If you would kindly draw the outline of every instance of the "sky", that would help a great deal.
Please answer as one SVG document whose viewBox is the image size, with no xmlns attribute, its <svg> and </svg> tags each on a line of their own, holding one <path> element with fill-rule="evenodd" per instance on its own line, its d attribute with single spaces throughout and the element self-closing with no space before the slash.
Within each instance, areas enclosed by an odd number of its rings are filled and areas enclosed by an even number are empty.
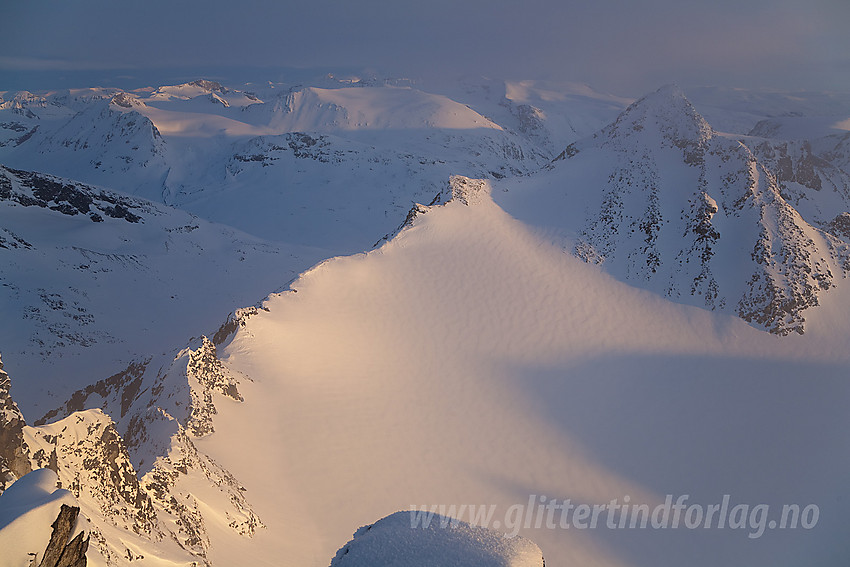
<svg viewBox="0 0 850 567">
<path fill-rule="evenodd" d="M 424 78 L 476 75 L 505 79 L 545 79 L 583 82 L 619 95 L 638 96 L 667 83 L 736 87 L 850 91 L 850 3 L 846 0 L 703 0 L 601 0 L 578 2 L 571 0 L 240 0 L 147 0 L 140 2 L 116 2 L 112 0 L 1 0 L 0 9 L 0 90 L 17 87 L 29 77 L 60 79 L 75 76 L 126 78 L 177 69 L 229 67 L 292 68 L 369 68 L 388 75 Z"/>
</svg>

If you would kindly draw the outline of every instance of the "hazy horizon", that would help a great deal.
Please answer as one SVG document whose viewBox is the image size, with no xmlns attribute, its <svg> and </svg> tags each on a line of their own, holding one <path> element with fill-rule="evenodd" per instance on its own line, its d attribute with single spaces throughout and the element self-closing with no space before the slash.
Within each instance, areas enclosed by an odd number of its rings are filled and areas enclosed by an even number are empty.
<svg viewBox="0 0 850 567">
<path fill-rule="evenodd" d="M 760 0 L 743 5 L 726 1 L 698 5 L 652 0 L 626 5 L 607 0 L 592 5 L 539 0 L 520 3 L 503 0 L 417 3 L 406 0 L 366 0 L 344 3 L 322 0 L 309 3 L 249 1 L 238 5 L 216 1 L 173 4 L 159 0 L 116 8 L 114 4 L 92 0 L 73 3 L 46 1 L 9 4 L 0 31 L 0 91 L 22 88 L 63 88 L 110 83 L 126 88 L 149 80 L 186 79 L 204 74 L 236 75 L 243 68 L 274 75 L 285 69 L 320 68 L 347 70 L 370 69 L 385 75 L 427 79 L 475 74 L 504 79 L 541 79 L 582 82 L 597 89 L 635 97 L 668 83 L 790 90 L 850 90 L 850 39 L 843 28 L 850 19 L 850 4 L 827 0 L 818 0 L 805 6 L 786 1 Z"/>
</svg>

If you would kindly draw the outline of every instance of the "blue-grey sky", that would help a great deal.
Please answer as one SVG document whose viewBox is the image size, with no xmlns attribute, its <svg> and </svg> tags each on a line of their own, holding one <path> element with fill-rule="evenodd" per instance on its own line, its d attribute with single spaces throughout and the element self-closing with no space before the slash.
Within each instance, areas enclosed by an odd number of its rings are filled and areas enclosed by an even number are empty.
<svg viewBox="0 0 850 567">
<path fill-rule="evenodd" d="M 798 89 L 802 88 L 850 90 L 850 3 L 846 0 L 633 0 L 618 0 L 337 0 L 265 1 L 251 0 L 146 0 L 135 2 L 108 0 L 7 0 L 0 9 L 0 91 L 4 81 L 30 71 L 65 73 L 76 71 L 138 70 L 249 65 L 259 67 L 367 67 L 391 74 L 421 77 L 436 75 L 477 74 L 501 78 L 544 78 L 580 81 L 621 94 L 638 95 L 666 83 Z"/>
</svg>

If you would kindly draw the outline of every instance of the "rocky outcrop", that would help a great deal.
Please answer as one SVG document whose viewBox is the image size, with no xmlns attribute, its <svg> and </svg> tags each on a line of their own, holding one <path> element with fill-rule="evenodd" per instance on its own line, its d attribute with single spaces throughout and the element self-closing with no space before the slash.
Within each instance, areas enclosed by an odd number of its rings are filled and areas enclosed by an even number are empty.
<svg viewBox="0 0 850 567">
<path fill-rule="evenodd" d="M 224 88 L 219 82 L 203 79 L 199 79 L 188 83 L 191 86 L 195 86 L 211 93 L 217 92 L 223 94 L 229 93 L 228 89 Z"/>
<path fill-rule="evenodd" d="M 236 382 L 218 358 L 215 344 L 204 335 L 201 346 L 197 350 L 189 352 L 186 370 L 189 380 L 195 382 L 199 387 L 191 389 L 192 402 L 190 414 L 186 424 L 187 429 L 197 438 L 214 432 L 212 417 L 217 412 L 213 400 L 213 393 L 218 393 L 238 402 L 244 401 L 238 390 Z"/>
<path fill-rule="evenodd" d="M 466 206 L 474 205 L 482 201 L 486 196 L 490 194 L 491 188 L 489 182 L 483 179 L 473 179 L 459 175 L 452 175 L 444 188 L 434 199 L 428 206 L 443 205 L 453 202 L 458 202 Z"/>
<path fill-rule="evenodd" d="M 143 222 L 143 215 L 150 210 L 142 202 L 94 188 L 80 183 L 76 183 L 49 175 L 33 172 L 17 170 L 0 166 L 0 200 L 7 200 L 26 207 L 33 206 L 50 209 L 71 216 L 81 214 L 86 216 L 93 222 L 103 222 L 105 217 L 124 220 L 129 223 Z"/>
<path fill-rule="evenodd" d="M 52 525 L 53 531 L 39 567 L 83 567 L 87 565 L 86 553 L 89 543 L 89 537 L 85 537 L 84 533 L 80 533 L 70 541 L 68 541 L 76 523 L 80 508 L 63 504 L 59 514 Z"/>
<path fill-rule="evenodd" d="M 34 468 L 50 468 L 56 472 L 59 478 L 60 487 L 68 490 L 81 501 L 97 503 L 96 515 L 105 519 L 112 525 L 137 534 L 155 534 L 159 531 L 157 517 L 150 498 L 141 488 L 125 445 L 112 420 L 100 410 L 76 411 L 68 417 L 51 424 L 28 428 L 26 432 L 31 451 L 30 458 Z"/>
</svg>

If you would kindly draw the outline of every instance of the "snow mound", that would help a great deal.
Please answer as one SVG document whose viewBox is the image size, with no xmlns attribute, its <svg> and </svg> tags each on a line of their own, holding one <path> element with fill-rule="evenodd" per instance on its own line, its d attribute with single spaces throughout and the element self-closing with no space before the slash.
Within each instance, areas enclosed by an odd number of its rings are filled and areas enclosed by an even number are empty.
<svg viewBox="0 0 850 567">
<path fill-rule="evenodd" d="M 407 88 L 383 87 L 355 87 L 332 89 L 310 87 L 293 93 L 287 98 L 288 113 L 280 117 L 279 129 L 285 124 L 285 131 L 325 132 L 339 130 L 419 129 L 475 129 L 484 128 L 502 130 L 499 126 L 468 107 L 443 96 Z"/>
<path fill-rule="evenodd" d="M 410 512 L 401 511 L 390 515 L 373 524 L 362 527 L 355 532 L 353 539 L 338 551 L 331 563 L 331 567 L 371 567 L 377 565 L 403 565 L 407 567 L 433 567 L 440 566 L 469 567 L 538 567 L 545 565 L 540 548 L 528 539 L 521 537 L 510 538 L 491 530 L 441 516 L 433 516 L 428 526 L 412 526 Z"/>
</svg>

